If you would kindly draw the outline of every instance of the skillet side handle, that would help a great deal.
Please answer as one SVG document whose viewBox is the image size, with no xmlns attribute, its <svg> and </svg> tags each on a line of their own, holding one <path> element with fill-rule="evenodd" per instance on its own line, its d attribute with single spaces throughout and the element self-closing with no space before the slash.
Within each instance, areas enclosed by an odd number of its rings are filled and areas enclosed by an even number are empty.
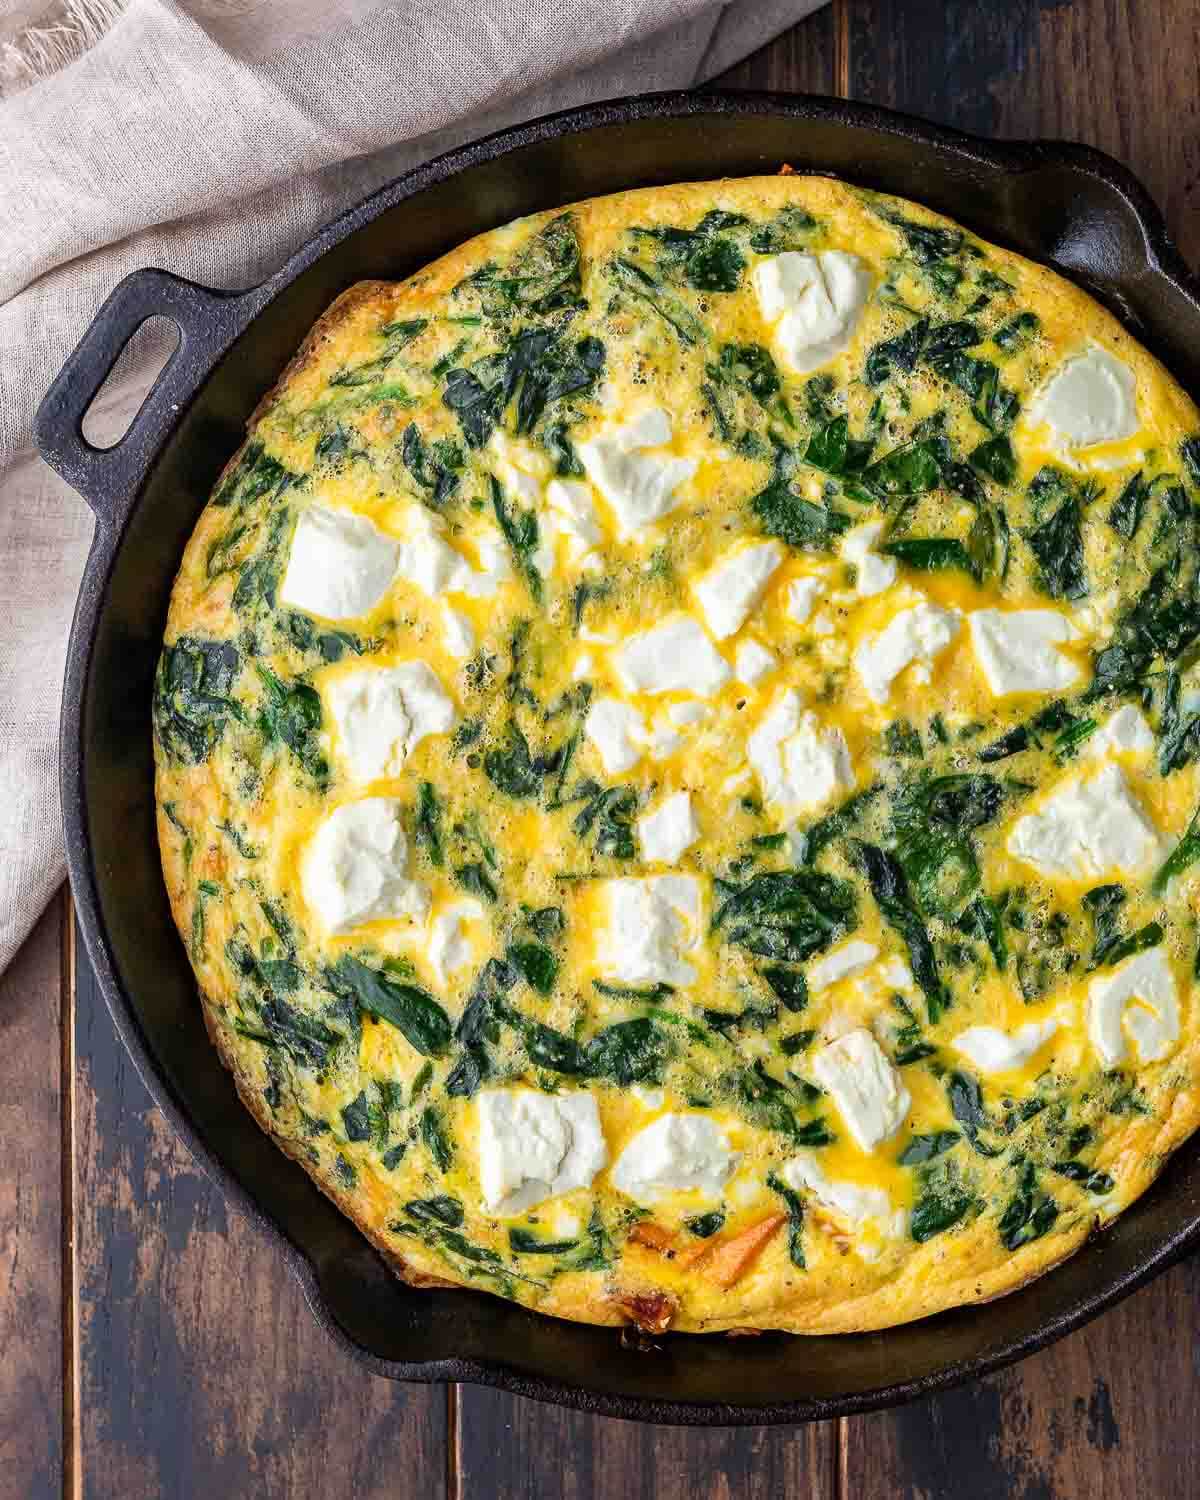
<svg viewBox="0 0 1200 1500">
<path fill-rule="evenodd" d="M 124 522 L 154 456 L 188 400 L 216 358 L 240 329 L 245 315 L 238 315 L 246 294 L 215 291 L 156 268 L 134 271 L 114 288 L 48 390 L 35 415 L 33 433 L 40 455 L 88 502 L 102 529 L 117 531 Z M 175 323 L 180 339 L 119 442 L 108 448 L 97 448 L 86 440 L 81 429 L 84 416 L 126 345 L 140 326 L 152 316 L 162 316 Z"/>
</svg>

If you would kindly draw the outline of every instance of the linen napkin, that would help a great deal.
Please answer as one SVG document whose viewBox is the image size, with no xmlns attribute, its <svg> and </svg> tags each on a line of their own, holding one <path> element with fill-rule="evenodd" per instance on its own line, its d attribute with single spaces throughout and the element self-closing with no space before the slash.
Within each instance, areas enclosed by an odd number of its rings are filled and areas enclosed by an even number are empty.
<svg viewBox="0 0 1200 1500">
<path fill-rule="evenodd" d="M 107 293 L 129 271 L 149 264 L 222 289 L 249 286 L 269 274 L 320 225 L 403 170 L 471 137 L 556 109 L 623 94 L 691 85 L 714 76 L 821 4 L 822 0 L 435 0 L 399 5 L 363 0 L 64 0 L 68 24 L 14 32 L 15 21 L 37 20 L 37 0 L 0 0 L 0 971 L 6 966 L 65 874 L 57 785 L 56 727 L 69 621 L 93 526 L 85 505 L 32 452 L 30 429 L 35 405 Z M 145 329 L 131 344 L 88 415 L 85 434 L 101 445 L 121 435 L 167 349 Z M 75 52 L 83 53 L 45 78 L 25 79 Z"/>
</svg>

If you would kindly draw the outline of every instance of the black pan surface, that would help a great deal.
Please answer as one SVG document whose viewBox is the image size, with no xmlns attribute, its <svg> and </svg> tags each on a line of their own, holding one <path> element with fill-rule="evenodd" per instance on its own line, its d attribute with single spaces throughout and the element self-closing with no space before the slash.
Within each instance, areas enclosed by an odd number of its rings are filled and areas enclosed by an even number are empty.
<svg viewBox="0 0 1200 1500">
<path fill-rule="evenodd" d="M 156 270 L 134 273 L 113 292 L 44 400 L 35 423 L 40 452 L 96 510 L 98 522 L 70 640 L 61 732 L 61 787 L 70 874 L 87 947 L 115 1025 L 153 1097 L 224 1194 L 265 1228 L 304 1287 L 316 1318 L 372 1371 L 405 1380 L 477 1382 L 618 1417 L 678 1423 L 784 1423 L 842 1415 L 895 1403 L 995 1370 L 1076 1328 L 1200 1242 L 1200 1145 L 1188 1143 L 1142 1200 L 1062 1267 L 1009 1297 L 877 1334 L 813 1338 L 668 1336 L 653 1350 L 628 1347 L 614 1331 L 560 1323 L 475 1291 L 414 1291 L 397 1281 L 358 1232 L 263 1135 L 243 1108 L 204 1031 L 191 970 L 172 923 L 160 872 L 154 827 L 149 699 L 171 583 L 186 540 L 250 413 L 319 314 L 345 287 L 364 277 L 402 278 L 472 235 L 524 214 L 627 187 L 776 171 L 782 162 L 917 199 L 1013 250 L 1054 265 L 1105 301 L 1186 386 L 1200 392 L 1200 292 L 1169 241 L 1157 210 L 1133 178 L 1109 157 L 1069 143 L 990 143 L 876 108 L 808 97 L 735 93 L 651 95 L 551 116 L 455 151 L 401 178 L 317 233 L 273 278 L 242 293 L 215 293 Z M 101 452 L 83 440 L 80 419 L 132 332 L 151 314 L 175 320 L 181 342 L 122 442 Z"/>
</svg>

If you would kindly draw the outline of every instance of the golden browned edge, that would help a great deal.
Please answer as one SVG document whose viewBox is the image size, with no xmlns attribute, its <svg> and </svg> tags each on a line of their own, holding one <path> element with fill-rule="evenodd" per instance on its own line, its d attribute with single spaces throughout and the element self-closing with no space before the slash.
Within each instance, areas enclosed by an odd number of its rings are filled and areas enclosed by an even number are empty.
<svg viewBox="0 0 1200 1500">
<path fill-rule="evenodd" d="M 773 1331 L 812 1335 L 874 1331 L 911 1322 L 957 1306 L 986 1303 L 1019 1290 L 1064 1262 L 1105 1225 L 1097 1215 L 1052 1241 L 1035 1241 L 989 1271 L 940 1282 L 926 1275 L 918 1287 L 910 1286 L 906 1316 L 881 1323 L 866 1310 L 878 1308 L 878 1288 L 805 1326 L 793 1319 L 761 1328 L 710 1319 L 694 1327 L 677 1324 L 677 1332 L 724 1332 L 730 1336 Z M 423 292 L 421 300 L 438 298 L 459 280 L 475 257 L 476 247 L 495 233 L 495 229 L 481 233 L 399 282 L 372 280 L 356 283 L 338 296 L 316 322 L 269 391 L 261 398 L 247 422 L 247 436 L 220 473 L 214 492 L 239 463 L 255 426 L 295 378 L 304 371 L 337 327 L 377 300 L 397 301 L 406 292 Z M 420 1271 L 359 1216 L 354 1197 L 324 1180 L 290 1140 L 276 1133 L 261 1096 L 216 1021 L 217 1006 L 198 985 L 206 1029 L 250 1116 L 284 1153 L 301 1166 L 319 1188 L 360 1230 L 399 1278 L 415 1288 L 487 1289 Z M 1166 1119 L 1145 1122 L 1159 1129 L 1148 1142 L 1134 1126 L 1120 1153 L 1136 1157 L 1124 1180 L 1124 1211 L 1151 1186 L 1175 1149 L 1200 1125 L 1200 1092 L 1189 1086 L 1179 1092 Z M 1073 300 L 1141 361 L 1163 368 L 1100 303 L 1055 271 L 972 234 L 999 261 L 1035 270 L 1039 295 L 1050 293 Z M 626 1286 L 610 1286 L 595 1296 L 580 1296 L 571 1308 L 557 1307 L 550 1315 L 570 1321 L 614 1327 L 640 1319 L 623 1301 L 662 1289 L 624 1263 L 619 1269 L 632 1279 Z M 674 185 L 666 189 L 636 189 L 576 202 L 528 216 L 524 222 L 534 229 L 562 213 L 601 201 L 711 193 L 730 183 L 754 182 L 754 177 Z M 172 913 L 186 952 L 185 883 L 172 884 L 167 820 L 156 804 L 160 853 Z M 858 194 L 835 179 L 788 173 L 795 185 L 817 185 L 821 194 L 858 199 Z M 956 221 L 898 195 L 879 194 L 914 210 L 927 222 L 959 226 Z M 1200 1039 L 1175 1061 L 1188 1067 L 1189 1082 L 1200 1072 Z M 1194 404 L 1168 373 L 1170 393 L 1195 413 Z"/>
</svg>

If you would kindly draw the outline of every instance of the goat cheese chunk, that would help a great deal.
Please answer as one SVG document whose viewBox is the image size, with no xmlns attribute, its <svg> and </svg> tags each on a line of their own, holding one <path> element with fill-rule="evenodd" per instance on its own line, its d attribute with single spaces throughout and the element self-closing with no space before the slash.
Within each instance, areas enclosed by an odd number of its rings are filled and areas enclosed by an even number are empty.
<svg viewBox="0 0 1200 1500">
<path fill-rule="evenodd" d="M 1120 766 L 1109 762 L 1089 775 L 1075 776 L 1051 792 L 1038 809 L 1016 820 L 1007 839 L 1008 852 L 1029 864 L 1045 876 L 1083 880 L 1101 879 L 1112 874 L 1132 874 L 1143 870 L 1160 855 L 1160 837 L 1132 791 Z"/>
<path fill-rule="evenodd" d="M 577 451 L 588 478 L 613 510 L 621 539 L 633 537 L 671 512 L 678 503 L 677 489 L 692 478 L 697 468 L 697 460 L 678 457 L 665 450 L 672 438 L 672 422 L 668 412 L 656 407 L 625 425 L 602 428 L 593 438 L 577 443 Z"/>
<path fill-rule="evenodd" d="M 1118 754 L 1144 754 L 1154 750 L 1156 742 L 1153 732 L 1142 713 L 1135 705 L 1127 704 L 1117 709 L 1084 743 L 1083 752 L 1088 757 L 1098 758 Z"/>
<path fill-rule="evenodd" d="M 676 863 L 680 857 L 701 835 L 692 806 L 690 792 L 683 790 L 670 795 L 661 801 L 656 808 L 637 819 L 636 826 L 643 859 L 671 864 Z"/>
<path fill-rule="evenodd" d="M 597 699 L 591 704 L 584 724 L 585 736 L 598 750 L 606 775 L 619 775 L 633 768 L 641 758 L 647 735 L 645 722 L 641 714 L 632 706 L 615 697 L 605 696 Z"/>
<path fill-rule="evenodd" d="M 552 528 L 566 540 L 568 558 L 573 564 L 582 565 L 603 536 L 597 517 L 589 485 L 578 481 L 554 479 L 546 489 L 547 510 L 546 518 Z"/>
<path fill-rule="evenodd" d="M 957 637 L 961 618 L 958 612 L 923 601 L 897 614 L 881 632 L 863 639 L 854 653 L 854 666 L 868 696 L 874 703 L 882 705 L 888 702 L 894 681 L 910 666 L 929 669 L 940 654 Z"/>
<path fill-rule="evenodd" d="M 1126 1059 L 1128 1052 L 1126 1036 L 1134 1042 L 1142 1064 L 1165 1059 L 1180 1036 L 1180 1023 L 1176 977 L 1161 945 L 1132 956 L 1112 970 L 1097 976 L 1089 985 L 1087 995 L 1087 1024 L 1090 1041 L 1105 1067 L 1115 1067 Z"/>
<path fill-rule="evenodd" d="M 670 692 L 679 692 L 709 698 L 730 680 L 731 672 L 727 662 L 716 649 L 699 623 L 687 615 L 677 614 L 646 631 L 630 636 L 612 656 L 616 672 L 625 690 L 655 695 Z"/>
<path fill-rule="evenodd" d="M 1024 1065 L 1059 1029 L 1059 1020 L 1051 1016 L 1042 1022 L 1030 1022 L 1009 1033 L 998 1028 L 987 1026 L 971 1027 L 955 1036 L 951 1045 L 985 1075 L 1010 1071 Z"/>
<path fill-rule="evenodd" d="M 332 619 L 351 619 L 369 615 L 388 590 L 396 574 L 400 545 L 363 516 L 312 504 L 298 519 L 279 596 L 280 604 L 310 614 Z"/>
<path fill-rule="evenodd" d="M 710 633 L 716 640 L 723 640 L 737 632 L 761 598 L 771 578 L 783 559 L 783 548 L 774 541 L 761 544 L 744 545 L 727 553 L 692 585 Z"/>
<path fill-rule="evenodd" d="M 456 721 L 456 707 L 432 669 L 425 662 L 415 661 L 392 667 L 365 667 L 336 676 L 326 683 L 323 692 L 336 724 L 340 757 L 355 781 L 362 783 L 399 775 L 406 760 L 425 736 L 448 733 Z"/>
<path fill-rule="evenodd" d="M 1034 420 L 1046 423 L 1061 448 L 1080 448 L 1127 439 L 1138 431 L 1137 384 L 1133 370 L 1106 350 L 1094 344 L 1062 364 L 1034 396 L 1029 409 Z"/>
<path fill-rule="evenodd" d="M 475 633 L 470 620 L 462 613 L 446 603 L 443 607 L 443 644 L 448 654 L 459 660 L 467 660 L 475 649 Z"/>
<path fill-rule="evenodd" d="M 738 644 L 735 654 L 735 676 L 738 681 L 748 686 L 754 686 L 772 671 L 776 665 L 776 659 L 772 653 L 755 640 L 745 640 Z"/>
<path fill-rule="evenodd" d="M 504 1089 L 481 1089 L 477 1101 L 479 1128 L 479 1176 L 484 1202 L 490 1212 L 504 1216 L 517 1215 L 544 1201 L 590 1185 L 609 1158 L 595 1097 L 583 1090 L 562 1090 L 552 1095 L 528 1088 Z"/>
<path fill-rule="evenodd" d="M 898 565 L 894 558 L 878 555 L 874 550 L 887 525 L 883 520 L 865 522 L 848 532 L 843 539 L 839 553 L 843 561 L 854 566 L 856 570 L 855 590 L 861 597 L 872 597 L 891 587 L 897 581 Z"/>
<path fill-rule="evenodd" d="M 779 1169 L 779 1174 L 786 1184 L 802 1194 L 810 1194 L 824 1210 L 851 1230 L 860 1231 L 872 1226 L 884 1239 L 902 1238 L 907 1230 L 907 1214 L 898 1208 L 883 1189 L 867 1187 L 855 1183 L 830 1179 L 824 1171 L 816 1153 L 804 1149 Z"/>
<path fill-rule="evenodd" d="M 846 741 L 840 729 L 825 729 L 814 712 L 802 710 L 799 692 L 790 688 L 780 692 L 747 742 L 747 755 L 759 779 L 765 801 L 784 818 L 814 811 L 826 805 L 838 792 L 853 787 L 855 778 Z"/>
<path fill-rule="evenodd" d="M 771 327 L 772 341 L 781 360 L 797 374 L 807 374 L 826 364 L 849 345 L 871 288 L 871 278 L 861 258 L 836 249 L 814 254 L 790 251 L 759 260 L 751 276 L 764 321 Z"/>
<path fill-rule="evenodd" d="M 877 945 L 858 939 L 853 939 L 844 943 L 811 965 L 806 974 L 806 981 L 811 992 L 819 992 L 831 986 L 842 979 L 861 972 L 870 966 L 880 954 Z"/>
<path fill-rule="evenodd" d="M 470 964 L 474 956 L 474 947 L 468 935 L 469 924 L 481 922 L 485 915 L 483 907 L 475 899 L 463 899 L 446 906 L 434 916 L 430 924 L 428 958 L 440 983 L 446 984 L 452 976 Z"/>
<path fill-rule="evenodd" d="M 413 585 L 430 598 L 437 598 L 449 593 L 462 593 L 476 598 L 494 595 L 500 585 L 512 576 L 505 546 L 498 536 L 487 531 L 481 532 L 475 540 L 483 566 L 481 571 L 475 571 L 465 557 L 446 541 L 441 531 L 443 521 L 420 505 L 413 505 L 405 518 L 405 537 L 397 546 L 395 571 L 397 577 Z"/>
<path fill-rule="evenodd" d="M 606 919 L 599 935 L 598 964 L 604 977 L 619 984 L 639 986 L 663 983 L 684 987 L 696 979 L 696 971 L 683 955 L 697 946 L 700 936 L 700 883 L 693 875 L 663 875 L 644 878 L 623 877 L 605 881 L 600 892 Z"/>
<path fill-rule="evenodd" d="M 794 624 L 803 625 L 808 621 L 818 600 L 826 590 L 824 580 L 816 577 L 801 577 L 791 581 L 787 587 L 785 609 L 788 617 Z"/>
<path fill-rule="evenodd" d="M 911 1099 L 898 1074 L 869 1031 L 861 1028 L 847 1032 L 813 1054 L 811 1066 L 814 1079 L 832 1098 L 849 1132 L 861 1150 L 868 1153 L 899 1130 L 909 1112 Z"/>
<path fill-rule="evenodd" d="M 1079 664 L 1056 648 L 1077 638 L 1077 632 L 1065 615 L 1050 609 L 1006 611 L 991 608 L 972 611 L 967 618 L 974 652 L 993 696 L 1000 697 L 1016 693 L 1044 693 L 1061 691 L 1075 685 L 1083 675 Z"/>
<path fill-rule="evenodd" d="M 709 1200 L 718 1200 L 739 1159 L 722 1128 L 708 1116 L 694 1112 L 682 1113 L 670 1112 L 663 1114 L 632 1137 L 616 1159 L 610 1175 L 615 1188 L 640 1203 L 653 1204 L 674 1192 L 694 1192 Z"/>
<path fill-rule="evenodd" d="M 408 846 L 402 825 L 403 803 L 393 798 L 370 798 L 344 804 L 324 818 L 309 842 L 301 863 L 301 886 L 305 902 L 327 934 L 347 933 L 373 920 L 409 918 L 424 922 L 430 906 L 429 887 L 408 877 Z"/>
</svg>

